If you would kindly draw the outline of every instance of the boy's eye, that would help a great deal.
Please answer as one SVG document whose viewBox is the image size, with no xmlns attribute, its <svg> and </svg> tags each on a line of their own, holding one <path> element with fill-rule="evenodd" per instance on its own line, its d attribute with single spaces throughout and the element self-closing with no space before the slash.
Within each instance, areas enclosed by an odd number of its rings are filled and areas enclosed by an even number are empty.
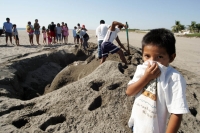
<svg viewBox="0 0 200 133">
<path fill-rule="evenodd" d="M 149 55 L 144 55 L 144 57 L 149 58 Z"/>
<path fill-rule="evenodd" d="M 158 58 L 163 58 L 163 56 L 158 56 Z"/>
</svg>

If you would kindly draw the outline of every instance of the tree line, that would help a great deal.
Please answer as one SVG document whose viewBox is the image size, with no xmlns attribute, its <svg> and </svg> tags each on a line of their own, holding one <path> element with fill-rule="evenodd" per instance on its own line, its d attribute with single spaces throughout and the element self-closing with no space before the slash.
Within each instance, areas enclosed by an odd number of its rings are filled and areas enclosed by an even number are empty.
<svg viewBox="0 0 200 133">
<path fill-rule="evenodd" d="M 191 33 L 199 33 L 200 31 L 200 23 L 197 24 L 195 21 L 191 21 L 191 25 L 186 25 L 188 26 L 186 29 L 186 26 L 181 24 L 180 21 L 175 21 L 175 25 L 173 26 L 172 27 L 172 32 L 175 32 L 176 33 L 182 30 L 188 29 L 188 31 L 189 29 Z"/>
</svg>

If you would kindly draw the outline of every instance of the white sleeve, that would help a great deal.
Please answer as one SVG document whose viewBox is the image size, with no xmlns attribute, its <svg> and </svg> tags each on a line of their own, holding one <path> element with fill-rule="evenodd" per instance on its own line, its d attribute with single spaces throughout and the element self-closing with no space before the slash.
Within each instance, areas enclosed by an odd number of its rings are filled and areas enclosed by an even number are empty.
<svg viewBox="0 0 200 133">
<path fill-rule="evenodd" d="M 189 112 L 187 103 L 186 98 L 186 83 L 184 79 L 181 74 L 177 73 L 173 73 L 172 78 L 171 77 L 168 83 L 168 86 L 165 91 L 166 91 L 166 103 L 169 113 L 180 114 L 188 113 Z"/>
<path fill-rule="evenodd" d="M 144 67 L 141 66 L 143 65 L 138 65 L 135 72 L 133 79 L 129 81 L 128 85 L 129 85 L 136 82 L 137 81 L 142 77 L 143 74 L 144 76 L 144 69 L 145 71 Z"/>
</svg>

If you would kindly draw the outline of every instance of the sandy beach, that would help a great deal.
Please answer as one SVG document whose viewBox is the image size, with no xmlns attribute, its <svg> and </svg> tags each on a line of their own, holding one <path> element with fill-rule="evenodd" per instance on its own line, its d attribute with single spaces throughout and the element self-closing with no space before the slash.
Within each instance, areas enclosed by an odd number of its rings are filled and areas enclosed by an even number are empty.
<svg viewBox="0 0 200 133">
<path fill-rule="evenodd" d="M 176 37 L 176 50 L 177 54 L 175 60 L 170 64 L 177 67 L 179 67 L 178 68 L 187 70 L 192 72 L 198 75 L 200 75 L 200 47 L 198 46 L 200 42 L 200 38 L 194 38 Z M 34 35 L 34 43 L 36 46 L 31 47 L 29 43 L 29 39 L 26 31 L 24 30 L 19 30 L 19 37 L 21 46 L 20 47 L 9 45 L 11 46 L 4 46 L 5 44 L 5 39 L 4 37 L 0 37 L 0 63 L 6 62 L 6 61 L 11 59 L 17 56 L 26 54 L 27 53 L 37 52 L 47 48 L 42 42 L 42 37 L 40 34 L 40 40 L 41 46 L 37 46 L 36 44 L 36 39 Z M 141 43 L 142 37 L 146 34 L 144 33 L 139 33 L 129 32 L 129 42 L 130 46 L 141 47 Z M 88 35 L 89 33 L 90 38 L 89 42 L 97 43 L 96 37 L 95 34 L 95 30 L 88 30 Z M 126 45 L 127 45 L 127 41 L 126 34 L 125 32 L 119 32 L 119 37 L 122 43 Z M 72 31 L 70 30 L 68 39 L 68 43 L 74 44 L 73 43 Z"/>
<path fill-rule="evenodd" d="M 5 37 L 0 37 L 0 127 L 0 133 L 3 132 L 9 133 L 14 132 L 61 132 L 114 132 L 131 133 L 132 131 L 127 124 L 135 97 L 128 97 L 125 93 L 129 81 L 134 75 L 137 65 L 142 63 L 141 48 L 141 41 L 145 33 L 137 33 L 129 32 L 130 51 L 130 55 L 126 55 L 125 58 L 132 63 L 125 67 L 117 54 L 112 54 L 107 58 L 106 62 L 100 65 L 99 59 L 95 58 L 97 54 L 97 42 L 94 30 L 89 30 L 88 33 L 90 37 L 89 43 L 89 47 L 86 51 L 73 44 L 72 30 L 70 32 L 68 44 L 56 44 L 51 46 L 47 46 L 42 43 L 42 36 L 40 36 L 40 46 L 36 45 L 35 36 L 34 41 L 35 46 L 30 46 L 26 31 L 19 30 L 19 37 L 21 46 L 12 46 L 14 45 L 5 46 Z M 199 78 L 200 72 L 199 67 L 200 61 L 198 57 L 200 56 L 199 47 L 200 38 L 192 38 L 176 37 L 176 46 L 177 56 L 172 64 L 185 78 L 187 85 L 186 93 L 187 101 L 190 113 L 184 114 L 182 122 L 178 132 L 183 133 L 199 133 L 200 129 L 200 109 L 199 104 L 200 94 L 199 87 L 200 89 Z M 127 44 L 126 32 L 120 32 L 119 37 L 122 43 L 126 46 Z"/>
</svg>

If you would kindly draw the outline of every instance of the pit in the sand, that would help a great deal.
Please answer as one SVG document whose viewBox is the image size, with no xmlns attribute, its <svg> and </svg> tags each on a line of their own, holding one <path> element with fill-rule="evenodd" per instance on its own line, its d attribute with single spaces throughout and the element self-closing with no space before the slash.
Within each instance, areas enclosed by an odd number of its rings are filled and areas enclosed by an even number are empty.
<svg viewBox="0 0 200 133">
<path fill-rule="evenodd" d="M 47 52 L 43 52 L 34 56 L 30 54 L 19 58 L 17 61 L 12 61 L 11 65 L 7 65 L 6 69 L 9 71 L 14 71 L 13 73 L 14 75 L 11 74 L 10 77 L 4 79 L 0 84 L 5 91 L 0 94 L 9 97 L 17 98 L 23 100 L 29 100 L 31 99 L 61 88 L 61 87 L 76 81 L 88 75 L 94 71 L 100 64 L 100 60 L 98 60 L 95 56 L 97 53 L 97 45 L 93 43 L 89 43 L 89 49 L 86 51 L 79 48 L 75 45 L 73 50 L 69 51 L 65 49 L 59 50 L 51 50 Z M 126 56 L 127 60 L 130 60 L 133 64 L 137 65 L 137 64 L 141 63 L 141 59 L 139 58 L 140 52 L 138 54 L 137 50 L 131 49 L 131 53 L 136 55 L 134 56 L 139 57 L 132 59 L 132 55 Z M 121 62 L 118 54 L 114 54 L 108 56 L 107 60 L 112 60 Z M 119 68 L 121 72 L 124 72 L 123 67 Z"/>
</svg>

